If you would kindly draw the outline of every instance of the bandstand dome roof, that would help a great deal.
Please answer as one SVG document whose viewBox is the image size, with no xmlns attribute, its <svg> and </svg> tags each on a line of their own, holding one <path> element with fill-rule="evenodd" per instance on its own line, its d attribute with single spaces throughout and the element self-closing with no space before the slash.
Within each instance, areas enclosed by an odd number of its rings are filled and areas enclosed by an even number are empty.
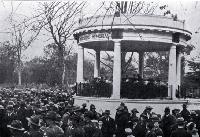
<svg viewBox="0 0 200 137">
<path fill-rule="evenodd" d="M 187 45 L 187 41 L 191 39 L 191 32 L 185 28 L 185 21 L 177 20 L 173 18 L 169 17 L 152 15 L 122 15 L 119 17 L 115 17 L 112 15 L 107 15 L 105 16 L 99 16 L 87 18 L 79 20 L 79 24 L 78 28 L 74 30 L 74 36 L 82 46 L 86 48 L 103 50 L 112 51 L 114 46 L 114 42 L 113 41 L 117 39 L 113 37 L 112 33 L 115 31 L 117 32 L 116 34 L 120 36 L 122 51 L 143 51 L 147 52 L 156 51 L 167 51 L 175 39 L 177 46 L 181 47 L 185 47 Z"/>
</svg>

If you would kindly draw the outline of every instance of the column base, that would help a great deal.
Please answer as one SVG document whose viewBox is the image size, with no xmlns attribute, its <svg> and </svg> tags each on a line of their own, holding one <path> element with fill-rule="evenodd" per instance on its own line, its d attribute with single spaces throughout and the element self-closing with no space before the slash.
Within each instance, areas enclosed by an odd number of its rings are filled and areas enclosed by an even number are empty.
<svg viewBox="0 0 200 137">
<path fill-rule="evenodd" d="M 120 99 L 120 96 L 113 95 L 109 98 L 112 99 Z"/>
</svg>

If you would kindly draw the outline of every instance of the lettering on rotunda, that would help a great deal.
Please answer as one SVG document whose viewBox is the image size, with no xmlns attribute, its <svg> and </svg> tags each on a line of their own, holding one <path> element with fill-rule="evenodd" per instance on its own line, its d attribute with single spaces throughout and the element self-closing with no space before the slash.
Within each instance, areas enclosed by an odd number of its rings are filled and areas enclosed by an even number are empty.
<svg viewBox="0 0 200 137">
<path fill-rule="evenodd" d="M 97 40 L 107 40 L 110 36 L 110 34 L 108 33 L 92 33 L 90 34 L 86 34 L 79 37 L 79 41 L 81 42 L 82 41 Z"/>
</svg>

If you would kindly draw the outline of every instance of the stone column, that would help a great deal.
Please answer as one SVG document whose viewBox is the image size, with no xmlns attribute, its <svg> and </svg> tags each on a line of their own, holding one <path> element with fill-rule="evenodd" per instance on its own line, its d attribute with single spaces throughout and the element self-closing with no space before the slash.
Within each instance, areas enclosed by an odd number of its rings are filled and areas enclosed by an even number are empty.
<svg viewBox="0 0 200 137">
<path fill-rule="evenodd" d="M 95 60 L 94 67 L 94 77 L 99 77 L 100 75 L 100 50 L 96 50 Z"/>
<path fill-rule="evenodd" d="M 177 81 L 177 90 L 179 90 L 179 98 L 180 96 L 180 92 L 181 78 L 181 61 L 182 53 L 179 51 L 178 50 L 176 57 L 177 61 L 176 59 L 177 63 L 176 61 L 177 65 L 176 71 Z"/>
<path fill-rule="evenodd" d="M 77 68 L 77 81 L 78 83 L 82 82 L 80 83 L 84 82 L 84 78 L 83 74 L 84 68 L 83 63 L 84 65 L 84 48 L 80 45 L 78 45 L 78 53 Z"/>
<path fill-rule="evenodd" d="M 141 77 L 142 78 L 143 78 L 144 70 L 144 52 L 139 52 L 139 74 Z"/>
<path fill-rule="evenodd" d="M 170 48 L 169 53 L 169 65 L 168 80 L 168 97 L 172 99 L 176 99 L 176 88 L 177 90 L 176 81 L 176 44 L 175 46 L 174 42 Z"/>
<path fill-rule="evenodd" d="M 115 42 L 114 40 L 114 59 L 113 74 L 113 90 L 112 97 L 110 98 L 116 99 L 120 99 L 120 95 L 121 83 L 121 45 L 120 41 L 116 40 Z"/>
</svg>

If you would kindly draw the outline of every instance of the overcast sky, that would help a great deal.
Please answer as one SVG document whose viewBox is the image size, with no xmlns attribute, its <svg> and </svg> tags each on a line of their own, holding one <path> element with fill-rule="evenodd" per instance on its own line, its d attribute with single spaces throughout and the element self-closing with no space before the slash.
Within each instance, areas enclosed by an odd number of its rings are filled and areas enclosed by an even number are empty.
<svg viewBox="0 0 200 137">
<path fill-rule="evenodd" d="M 167 4 L 169 9 L 175 14 L 177 13 L 179 19 L 184 20 L 186 24 L 186 28 L 193 33 L 191 43 L 193 43 L 196 47 L 191 56 L 192 57 L 200 53 L 200 33 L 194 33 L 199 30 L 200 32 L 200 1 L 182 0 L 176 1 L 178 0 L 163 0 L 159 1 L 153 1 L 157 3 L 159 2 L 160 5 Z M 3 1 L 1 0 L 0 3 L 0 42 L 2 42 L 5 40 L 10 38 L 10 35 L 3 32 L 6 32 L 8 27 L 9 27 L 8 18 L 9 14 L 11 13 L 12 9 L 11 3 L 13 3 L 13 8 L 16 13 L 19 14 L 27 16 L 31 16 L 35 9 L 37 9 L 38 3 L 38 1 L 12 1 L 14 2 L 8 1 Z M 44 42 L 47 40 L 43 37 L 39 37 L 39 40 L 35 41 L 30 48 L 27 49 L 24 53 L 24 60 L 28 60 L 31 59 L 36 56 L 40 56 L 43 55 L 43 47 L 49 42 Z M 97 8 L 98 8 L 102 1 L 96 0 L 92 0 L 88 1 L 87 6 L 84 11 L 87 16 L 93 15 Z"/>
</svg>

